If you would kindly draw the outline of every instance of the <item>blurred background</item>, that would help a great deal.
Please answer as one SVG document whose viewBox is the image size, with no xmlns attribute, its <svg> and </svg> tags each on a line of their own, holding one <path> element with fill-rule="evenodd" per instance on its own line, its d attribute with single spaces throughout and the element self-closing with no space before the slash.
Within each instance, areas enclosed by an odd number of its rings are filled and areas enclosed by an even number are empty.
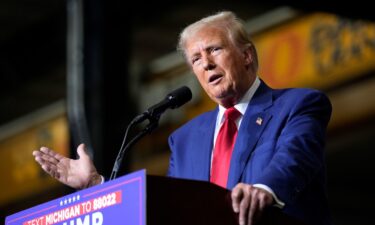
<svg viewBox="0 0 375 225">
<path fill-rule="evenodd" d="M 152 2 L 142 1 L 66 0 L 0 0 L 0 151 L 0 224 L 4 221 L 5 216 L 64 195 L 74 191 L 56 182 L 45 174 L 34 161 L 31 152 L 41 146 L 49 146 L 67 157 L 76 157 L 76 146 L 83 142 L 88 145 L 96 166 L 101 173 L 109 177 L 127 125 L 133 117 L 164 98 L 167 93 L 183 85 L 189 86 L 193 92 L 193 100 L 179 109 L 167 111 L 161 119 L 159 128 L 139 141 L 125 156 L 121 170 L 121 175 L 145 168 L 148 174 L 164 175 L 167 171 L 169 152 L 167 142 L 168 135 L 179 126 L 199 113 L 215 107 L 204 93 L 179 54 L 175 50 L 179 32 L 187 25 L 202 17 L 221 10 L 231 10 L 244 20 L 258 50 L 260 65 L 259 76 L 274 88 L 289 87 L 310 87 L 322 90 L 329 96 L 333 106 L 333 114 L 328 130 L 326 152 L 328 175 L 328 195 L 335 225 L 373 224 L 374 200 L 375 156 L 375 110 L 375 14 L 367 2 L 359 0 L 348 3 L 316 0 L 286 1 L 226 1 L 214 0 L 177 2 L 159 1 Z M 135 134 L 141 126 L 131 130 L 130 136 Z"/>
</svg>

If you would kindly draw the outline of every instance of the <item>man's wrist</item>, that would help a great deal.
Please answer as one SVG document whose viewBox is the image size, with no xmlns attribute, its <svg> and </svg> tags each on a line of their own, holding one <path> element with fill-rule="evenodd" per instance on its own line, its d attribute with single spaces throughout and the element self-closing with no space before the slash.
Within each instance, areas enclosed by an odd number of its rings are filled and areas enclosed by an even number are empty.
<svg viewBox="0 0 375 225">
<path fill-rule="evenodd" d="M 270 193 L 272 196 L 275 202 L 275 204 L 273 206 L 277 207 L 281 209 L 285 206 L 285 203 L 280 200 L 273 191 L 273 190 L 266 185 L 262 184 L 254 184 L 253 186 L 264 190 Z"/>
<path fill-rule="evenodd" d="M 93 175 L 90 180 L 89 183 L 88 183 L 86 188 L 94 186 L 100 184 L 104 183 L 104 177 L 97 173 Z"/>
</svg>

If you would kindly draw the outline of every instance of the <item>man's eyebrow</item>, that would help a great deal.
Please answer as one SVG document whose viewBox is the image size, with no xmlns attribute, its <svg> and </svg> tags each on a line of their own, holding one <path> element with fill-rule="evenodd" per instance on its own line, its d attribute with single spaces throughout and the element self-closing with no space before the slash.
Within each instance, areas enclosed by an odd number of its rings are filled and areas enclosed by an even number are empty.
<svg viewBox="0 0 375 225">
<path fill-rule="evenodd" d="M 216 47 L 220 45 L 218 44 L 211 44 L 205 47 L 206 52 L 207 50 L 211 50 L 211 49 Z"/>
<path fill-rule="evenodd" d="M 196 57 L 202 54 L 200 52 L 196 52 L 194 53 L 189 57 L 191 58 Z"/>
<path fill-rule="evenodd" d="M 214 48 L 218 47 L 222 47 L 223 45 L 220 43 L 213 43 L 215 44 L 210 44 L 206 46 L 202 49 L 204 49 L 204 51 L 209 51 L 213 49 Z M 191 58 L 201 55 L 200 51 L 199 50 L 195 52 L 189 56 Z"/>
<path fill-rule="evenodd" d="M 212 48 L 222 47 L 225 45 L 222 43 L 213 43 L 205 47 L 205 50 L 208 51 L 214 49 Z"/>
</svg>

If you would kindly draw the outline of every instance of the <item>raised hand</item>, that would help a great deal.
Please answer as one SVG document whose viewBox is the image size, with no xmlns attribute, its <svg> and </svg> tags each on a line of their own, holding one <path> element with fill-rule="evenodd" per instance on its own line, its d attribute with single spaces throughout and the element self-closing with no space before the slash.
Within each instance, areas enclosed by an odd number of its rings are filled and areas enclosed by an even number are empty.
<svg viewBox="0 0 375 225">
<path fill-rule="evenodd" d="M 38 150 L 33 151 L 33 155 L 35 159 L 41 166 L 43 170 L 62 183 L 73 188 L 78 189 L 82 189 L 102 183 L 102 177 L 98 173 L 90 157 L 87 153 L 86 148 L 84 144 L 80 144 L 77 148 L 79 159 L 71 159 L 61 155 L 50 149 L 46 147 L 42 147 Z"/>
</svg>

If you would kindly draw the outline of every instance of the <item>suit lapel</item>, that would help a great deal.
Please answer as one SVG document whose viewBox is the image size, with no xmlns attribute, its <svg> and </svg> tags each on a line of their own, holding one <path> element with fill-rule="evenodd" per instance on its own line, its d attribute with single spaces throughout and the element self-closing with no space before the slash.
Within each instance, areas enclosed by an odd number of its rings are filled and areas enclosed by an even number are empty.
<svg viewBox="0 0 375 225">
<path fill-rule="evenodd" d="M 195 154 L 192 154 L 192 165 L 194 165 L 193 170 L 193 177 L 198 178 L 196 179 L 202 180 L 209 181 L 210 177 L 210 173 L 211 157 L 213 146 L 213 140 L 218 109 L 217 107 L 215 110 L 211 111 L 206 121 L 204 121 L 197 131 L 195 140 L 194 147 Z"/>
<path fill-rule="evenodd" d="M 243 117 L 236 141 L 236 143 L 232 154 L 229 175 L 227 185 L 228 188 L 231 189 L 239 182 L 246 165 L 253 150 L 264 129 L 269 121 L 273 116 L 269 113 L 264 111 L 272 105 L 272 90 L 269 88 L 262 82 L 260 86 L 251 100 Z"/>
</svg>

